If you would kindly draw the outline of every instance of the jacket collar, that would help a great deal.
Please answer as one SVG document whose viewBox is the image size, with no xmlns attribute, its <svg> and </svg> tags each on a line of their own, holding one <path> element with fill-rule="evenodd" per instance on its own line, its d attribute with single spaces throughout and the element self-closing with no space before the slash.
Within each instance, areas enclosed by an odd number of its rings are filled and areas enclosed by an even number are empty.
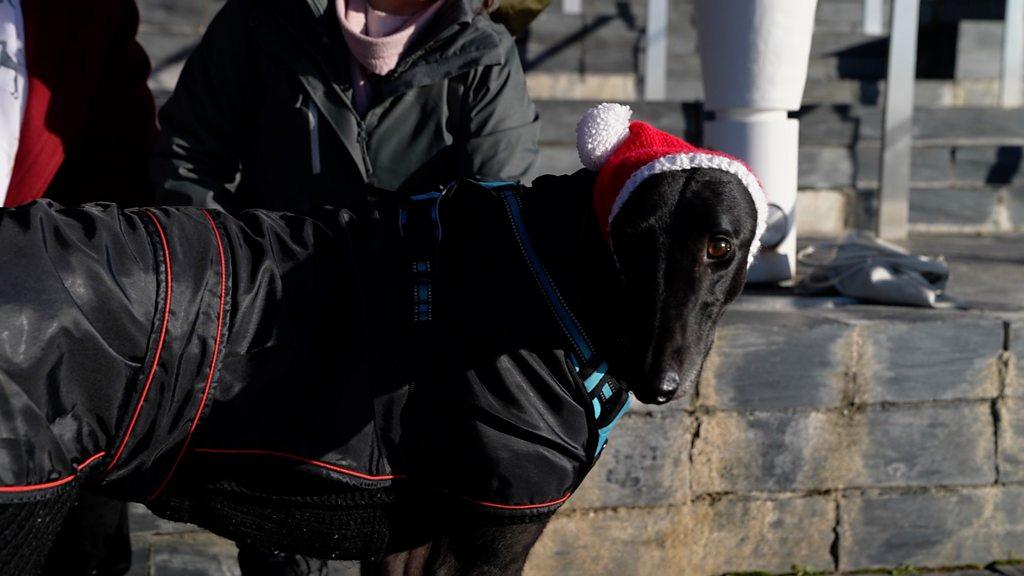
<svg viewBox="0 0 1024 576">
<path fill-rule="evenodd" d="M 271 53 L 280 55 L 284 63 L 292 69 L 333 130 L 339 137 L 365 179 L 369 176 L 366 161 L 356 140 L 362 137 L 362 120 L 352 105 L 348 55 L 334 9 L 334 0 L 252 0 L 251 24 L 256 31 L 255 37 Z M 487 17 L 475 14 L 469 0 L 441 0 L 447 3 L 408 54 L 401 59 L 396 69 L 386 76 L 377 87 L 379 97 L 384 100 L 409 90 L 434 83 L 480 66 L 498 63 L 504 57 L 499 36 L 490 24 L 476 24 L 475 20 Z"/>
<path fill-rule="evenodd" d="M 476 13 L 471 0 L 440 0 L 447 3 L 432 20 L 422 34 L 418 34 L 393 71 L 384 77 L 380 90 L 383 97 L 452 76 L 477 66 L 498 63 L 503 55 L 496 53 L 501 41 L 492 30 L 479 26 L 472 26 L 474 19 L 487 17 Z M 351 89 L 347 73 L 348 57 L 335 13 L 335 0 L 305 0 L 301 3 L 276 0 L 270 0 L 259 3 L 277 17 L 285 19 L 295 38 L 302 46 L 307 58 L 317 61 L 328 75 L 329 80 L 349 96 Z M 303 6 L 304 10 L 295 10 L 288 7 Z"/>
</svg>

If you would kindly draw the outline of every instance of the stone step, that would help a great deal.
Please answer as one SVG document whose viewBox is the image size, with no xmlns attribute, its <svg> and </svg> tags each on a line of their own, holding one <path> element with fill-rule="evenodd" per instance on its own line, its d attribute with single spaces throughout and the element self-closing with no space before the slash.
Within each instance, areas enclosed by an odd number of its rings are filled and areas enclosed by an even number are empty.
<svg viewBox="0 0 1024 576">
<path fill-rule="evenodd" d="M 531 94 L 536 99 L 596 100 L 630 102 L 639 100 L 639 76 L 632 72 L 594 72 L 535 70 L 527 74 Z M 918 79 L 915 85 L 915 105 L 920 108 L 983 108 L 999 106 L 999 81 L 990 79 L 952 80 Z M 808 79 L 802 100 L 805 106 L 828 104 L 873 107 L 881 105 L 884 100 L 885 81 L 880 79 L 855 80 L 838 78 L 826 79 Z M 695 102 L 703 100 L 704 92 L 698 64 L 691 60 L 672 65 L 678 67 L 693 64 L 697 67 L 683 73 L 669 75 L 667 79 L 668 100 L 679 102 Z"/>
<path fill-rule="evenodd" d="M 915 181 L 963 185 L 972 184 L 1010 184 L 1021 179 L 1022 150 L 1024 146 L 1024 113 L 1019 109 L 967 108 L 946 109 L 918 108 L 914 114 Z M 800 140 L 806 166 L 836 166 L 841 169 L 833 175 L 816 174 L 810 169 L 803 178 L 816 185 L 854 185 L 877 181 L 877 158 L 881 135 L 881 111 L 873 107 L 834 105 L 809 105 L 794 115 L 800 120 Z M 633 102 L 634 118 L 645 121 L 697 143 L 701 141 L 703 109 L 699 103 L 664 102 Z M 575 123 L 595 101 L 536 100 L 541 119 L 541 143 L 552 146 L 575 145 Z"/>
<path fill-rule="evenodd" d="M 911 165 L 911 181 L 916 185 L 960 187 L 1024 185 L 1023 147 L 1017 145 L 999 146 L 918 146 L 913 150 Z M 807 188 L 867 188 L 878 187 L 881 148 L 876 140 L 852 147 L 805 145 L 800 152 L 800 186 Z"/>
<path fill-rule="evenodd" d="M 911 231 L 923 234 L 962 234 L 966 235 L 1018 233 L 1024 231 L 1024 189 L 1017 187 L 970 186 L 957 188 L 949 187 L 928 187 L 913 185 L 909 197 L 909 223 Z M 877 189 L 859 189 L 849 217 L 856 228 L 873 230 L 877 217 Z"/>
<path fill-rule="evenodd" d="M 815 29 L 837 32 L 856 33 L 862 29 L 862 18 L 863 0 L 819 0 L 815 18 Z M 646 11 L 646 0 L 584 0 L 582 6 L 584 15 L 615 13 L 622 6 L 628 7 L 629 11 L 634 14 L 638 21 L 643 24 Z M 694 0 L 670 0 L 670 17 L 674 21 L 682 14 L 688 14 L 693 8 Z M 559 0 L 556 0 L 540 17 L 546 18 L 562 14 Z M 886 0 L 883 13 L 888 14 L 889 0 Z M 988 2 L 994 2 L 999 0 L 978 0 Z"/>
<path fill-rule="evenodd" d="M 858 143 L 867 123 L 880 123 L 880 115 L 871 113 L 871 108 L 839 105 L 807 106 L 797 114 L 801 121 L 801 146 L 853 146 Z M 700 141 L 703 113 L 701 103 L 644 101 L 628 103 L 634 110 L 633 118 L 645 121 L 673 134 L 681 135 L 695 143 Z M 545 144 L 575 144 L 575 124 L 583 113 L 598 102 L 570 100 L 537 100 L 536 104 L 542 121 L 540 141 Z M 870 131 L 873 135 L 881 130 L 875 125 Z"/>
<path fill-rule="evenodd" d="M 528 71 L 566 71 L 592 73 L 609 72 L 638 73 L 642 66 L 643 44 L 643 29 L 634 21 L 619 14 L 606 14 L 591 18 L 574 15 L 557 14 L 549 18 L 542 17 L 535 22 L 525 43 L 525 66 Z M 815 32 L 808 78 L 816 80 L 840 79 L 881 79 L 885 74 L 887 42 L 858 34 Z M 682 75 L 691 78 L 700 78 L 700 59 L 697 51 L 696 32 L 690 24 L 686 30 L 670 30 L 668 73 L 671 77 Z"/>
<path fill-rule="evenodd" d="M 910 226 L 913 231 L 923 233 L 949 233 L 966 234 L 1024 232 L 1024 183 L 1019 179 L 1007 187 L 982 183 L 966 183 L 962 184 L 914 182 L 910 195 Z M 838 236 L 850 227 L 873 229 L 876 216 L 877 182 L 862 182 L 855 185 L 851 181 L 838 182 L 833 179 L 822 179 L 821 174 L 837 171 L 837 162 L 822 161 L 815 151 L 801 150 L 801 157 L 798 202 L 798 234 L 814 236 Z M 575 149 L 570 146 L 544 146 L 535 172 L 526 178 L 527 183 L 538 175 L 571 173 L 581 168 Z M 924 169 L 915 162 L 915 178 Z"/>
<path fill-rule="evenodd" d="M 594 36 L 604 36 L 620 43 L 623 48 L 635 45 L 644 34 L 645 16 L 643 7 L 638 8 L 628 3 L 618 3 L 603 10 L 585 1 L 583 14 L 566 14 L 554 7 L 542 13 L 531 25 L 528 37 L 530 42 L 542 47 L 553 45 L 579 34 L 584 39 Z M 887 38 L 864 35 L 859 29 L 849 31 L 841 31 L 816 29 L 813 36 L 811 53 L 812 57 L 846 54 L 885 58 L 887 54 Z M 693 18 L 692 5 L 684 3 L 672 3 L 669 13 L 669 49 L 672 54 L 697 54 L 697 32 Z"/>
<path fill-rule="evenodd" d="M 987 107 L 998 107 L 1000 83 L 994 79 L 945 80 L 939 79 L 919 79 L 915 83 L 914 93 L 915 105 L 920 108 Z M 803 105 L 824 104 L 840 104 L 870 106 L 879 106 L 884 102 L 885 84 L 884 79 L 872 80 L 840 79 L 809 79 L 804 90 Z"/>
<path fill-rule="evenodd" d="M 1019 130 L 1024 136 L 1024 122 L 1019 111 L 976 109 L 952 110 L 923 110 L 915 117 L 915 127 L 920 134 L 912 156 L 910 223 L 913 230 L 926 233 L 1003 233 L 1024 230 L 1024 142 L 1013 134 Z M 817 194 L 801 193 L 804 213 L 815 215 L 797 230 L 802 233 L 834 235 L 851 225 L 869 229 L 873 227 L 879 175 L 880 142 L 878 138 L 880 115 L 876 109 L 838 106 L 807 107 L 800 112 L 801 136 L 799 187 Z M 539 101 L 542 123 L 542 155 L 533 175 L 568 173 L 580 168 L 574 145 L 576 121 L 593 102 Z M 634 116 L 697 143 L 701 141 L 702 109 L 697 105 L 646 102 L 634 105 Z M 965 128 L 973 121 L 978 129 L 972 133 Z"/>
<path fill-rule="evenodd" d="M 955 145 L 983 146 L 988 145 L 1024 145 L 1024 114 L 1021 109 L 969 108 L 935 109 L 926 108 L 915 110 L 913 122 L 913 137 L 916 146 Z M 865 108 L 861 112 L 862 128 L 860 135 L 863 140 L 878 140 L 881 136 L 881 109 Z"/>
<path fill-rule="evenodd" d="M 643 120 L 671 133 L 684 135 L 691 140 L 698 140 L 701 121 L 702 107 L 697 104 L 678 102 L 629 102 L 634 111 L 633 118 Z M 540 139 L 543 144 L 554 144 L 575 145 L 575 130 L 578 120 L 586 110 L 598 103 L 594 101 L 538 100 L 536 104 L 541 118 L 541 132 Z"/>
<path fill-rule="evenodd" d="M 954 147 L 993 146 L 1024 146 L 1024 114 L 1021 109 L 973 108 L 919 108 L 915 110 L 913 121 L 913 137 L 915 147 L 949 146 Z M 849 145 L 880 140 L 882 131 L 882 111 L 876 107 L 852 106 L 806 106 L 796 116 L 801 119 L 801 145 Z"/>
</svg>

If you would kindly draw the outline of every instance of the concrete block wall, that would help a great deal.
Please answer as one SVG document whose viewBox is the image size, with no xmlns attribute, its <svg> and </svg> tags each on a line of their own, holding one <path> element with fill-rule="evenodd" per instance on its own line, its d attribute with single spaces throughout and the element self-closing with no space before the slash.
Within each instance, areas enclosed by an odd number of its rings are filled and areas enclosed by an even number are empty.
<svg viewBox="0 0 1024 576">
<path fill-rule="evenodd" d="M 1013 370 L 1024 346 L 1008 343 L 1016 324 L 999 317 L 955 312 L 913 312 L 865 307 L 822 311 L 769 310 L 749 306 L 727 313 L 701 383 L 690 398 L 662 407 L 640 407 L 627 415 L 598 466 L 566 510 L 556 517 L 528 562 L 528 575 L 562 574 L 571 565 L 575 573 L 614 574 L 714 574 L 740 572 L 847 571 L 890 568 L 903 565 L 930 567 L 977 565 L 1024 556 L 1024 453 L 1017 440 L 1024 432 L 1024 386 Z"/>
</svg>

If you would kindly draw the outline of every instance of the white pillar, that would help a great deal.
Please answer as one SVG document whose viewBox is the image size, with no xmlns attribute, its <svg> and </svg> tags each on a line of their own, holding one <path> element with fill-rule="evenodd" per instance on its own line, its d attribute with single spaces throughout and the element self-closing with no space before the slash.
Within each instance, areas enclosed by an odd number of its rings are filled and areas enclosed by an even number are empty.
<svg viewBox="0 0 1024 576">
<path fill-rule="evenodd" d="M 667 95 L 667 85 L 666 76 L 667 72 L 669 0 L 648 0 L 646 24 L 644 66 L 644 81 L 643 90 L 644 98 L 649 101 L 664 101 Z"/>
<path fill-rule="evenodd" d="M 788 118 L 788 112 L 799 110 L 806 80 L 816 4 L 816 0 L 696 0 L 696 16 L 706 107 L 716 116 L 704 126 L 704 143 L 707 147 L 724 151 L 744 160 L 759 178 L 774 209 L 765 240 L 777 246 L 763 250 L 748 274 L 751 282 L 779 282 L 792 279 L 795 273 L 796 237 L 795 214 L 798 170 L 799 121 Z"/>
<path fill-rule="evenodd" d="M 1024 76 L 1024 0 L 1006 0 L 1001 73 L 1001 105 L 1005 108 L 1011 108 L 1020 107 L 1024 101 L 1024 94 L 1022 94 L 1022 76 Z"/>
</svg>

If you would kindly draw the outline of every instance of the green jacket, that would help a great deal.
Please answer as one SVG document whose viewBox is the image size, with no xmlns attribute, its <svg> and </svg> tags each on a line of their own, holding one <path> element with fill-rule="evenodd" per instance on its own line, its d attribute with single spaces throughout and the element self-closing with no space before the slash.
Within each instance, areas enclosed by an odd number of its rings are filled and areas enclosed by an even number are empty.
<svg viewBox="0 0 1024 576">
<path fill-rule="evenodd" d="M 469 0 L 449 0 L 390 73 L 374 81 L 375 105 L 360 119 L 351 103 L 348 50 L 335 14 L 334 0 L 228 0 L 187 62 L 174 94 L 160 112 L 162 135 L 154 157 L 152 177 L 164 202 L 233 209 L 258 208 L 304 212 L 316 206 L 357 207 L 370 189 L 415 193 L 430 190 L 462 177 L 516 180 L 527 174 L 536 160 L 539 122 L 512 39 L 504 28 L 472 10 Z"/>
</svg>

